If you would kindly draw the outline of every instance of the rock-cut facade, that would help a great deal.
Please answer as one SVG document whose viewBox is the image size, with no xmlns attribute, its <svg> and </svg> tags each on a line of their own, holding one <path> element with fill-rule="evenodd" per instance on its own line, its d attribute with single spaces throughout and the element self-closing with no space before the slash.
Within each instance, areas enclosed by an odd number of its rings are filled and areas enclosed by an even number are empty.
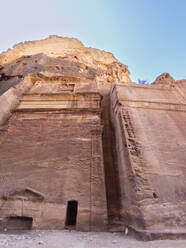
<svg viewBox="0 0 186 248">
<path fill-rule="evenodd" d="M 0 55 L 0 230 L 25 229 L 73 229 L 81 231 L 115 231 L 135 233 L 139 237 L 145 239 L 184 236 L 186 228 L 186 188 L 185 184 L 186 174 L 186 128 L 186 80 L 175 81 L 168 73 L 162 74 L 150 85 L 132 83 L 130 79 L 130 73 L 127 66 L 122 64 L 110 53 L 96 49 L 85 47 L 78 39 L 51 36 L 44 40 L 21 43 Z"/>
</svg>

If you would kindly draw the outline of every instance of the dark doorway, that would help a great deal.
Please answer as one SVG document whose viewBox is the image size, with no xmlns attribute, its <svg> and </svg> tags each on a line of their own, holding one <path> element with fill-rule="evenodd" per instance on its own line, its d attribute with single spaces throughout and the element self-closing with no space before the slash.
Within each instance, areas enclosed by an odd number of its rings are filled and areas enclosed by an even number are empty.
<svg viewBox="0 0 186 248">
<path fill-rule="evenodd" d="M 8 217 L 2 220 L 0 226 L 1 231 L 7 230 L 5 231 L 12 230 L 28 230 L 32 229 L 32 225 L 33 219 L 30 217 L 26 217 L 10 216 L 12 217 Z"/>
<path fill-rule="evenodd" d="M 75 229 L 77 220 L 78 206 L 78 202 L 74 200 L 70 200 L 72 201 L 68 201 L 67 204 L 67 210 L 66 215 L 65 228 L 70 229 Z"/>
</svg>

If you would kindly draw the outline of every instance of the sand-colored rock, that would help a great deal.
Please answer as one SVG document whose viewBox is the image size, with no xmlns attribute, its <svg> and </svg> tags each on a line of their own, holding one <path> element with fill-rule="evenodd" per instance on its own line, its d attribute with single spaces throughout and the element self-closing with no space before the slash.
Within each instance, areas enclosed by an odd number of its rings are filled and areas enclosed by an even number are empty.
<svg viewBox="0 0 186 248">
<path fill-rule="evenodd" d="M 122 64 L 110 53 L 86 47 L 76 39 L 64 38 L 52 36 L 44 40 L 18 44 L 12 49 L 0 55 L 0 205 L 0 229 L 8 228 L 33 229 L 61 229 L 66 228 L 84 231 L 121 231 L 128 230 L 144 239 L 175 237 L 184 237 L 186 233 L 185 163 L 186 135 L 185 131 L 186 121 L 185 115 L 186 109 L 186 80 L 175 81 L 168 73 L 161 74 L 152 85 L 142 85 L 131 83 L 127 66 Z"/>
<path fill-rule="evenodd" d="M 48 72 L 60 75 L 65 75 L 68 73 L 71 77 L 74 73 L 78 76 L 85 79 L 92 78 L 103 83 L 107 82 L 110 83 L 116 81 L 121 81 L 130 82 L 130 74 L 126 65 L 119 63 L 115 57 L 111 53 L 91 48 L 86 48 L 81 42 L 76 39 L 70 38 L 64 38 L 56 36 L 51 36 L 46 39 L 38 41 L 28 42 L 22 43 L 15 45 L 13 49 L 8 50 L 0 55 L 0 94 L 3 90 L 4 86 L 7 90 L 7 80 L 14 79 L 14 82 L 9 82 L 11 86 L 17 83 L 21 80 L 21 78 L 29 73 L 43 72 L 48 73 Z"/>
<path fill-rule="evenodd" d="M 161 75 L 157 77 L 155 81 L 154 80 L 153 84 L 174 84 L 175 82 L 174 78 L 169 75 L 171 74 L 167 73 L 162 73 Z"/>
</svg>

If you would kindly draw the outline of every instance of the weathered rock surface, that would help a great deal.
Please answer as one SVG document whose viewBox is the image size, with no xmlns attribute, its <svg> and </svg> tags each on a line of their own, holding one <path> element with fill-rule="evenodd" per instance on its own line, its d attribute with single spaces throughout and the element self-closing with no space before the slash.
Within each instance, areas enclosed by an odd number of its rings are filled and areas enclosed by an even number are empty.
<svg viewBox="0 0 186 248">
<path fill-rule="evenodd" d="M 169 75 L 171 74 L 165 73 L 162 74 L 156 78 L 156 80 L 152 83 L 155 84 L 171 84 L 175 83 L 175 82 L 174 78 Z"/>
<path fill-rule="evenodd" d="M 108 123 L 103 127 L 109 130 L 109 105 L 104 100 L 101 104 L 102 97 L 108 96 L 111 85 L 115 80 L 130 82 L 128 67 L 118 62 L 112 54 L 95 49 L 86 48 L 76 39 L 63 38 L 52 36 L 42 41 L 28 42 L 16 46 L 11 50 L 6 52 L 0 56 L 1 71 L 0 86 L 0 102 L 1 106 L 0 121 L 1 128 L 0 135 L 0 145 L 1 159 L 0 163 L 1 179 L 0 198 L 4 207 L 0 210 L 0 215 L 3 219 L 0 228 L 23 228 L 31 226 L 35 228 L 54 228 L 61 229 L 73 222 L 68 212 L 75 216 L 78 211 L 77 218 L 73 224 L 77 230 L 107 230 L 108 226 L 107 208 L 102 145 L 102 122 Z M 117 212 L 114 200 L 117 190 L 113 190 L 113 196 L 108 201 L 109 216 L 115 217 L 112 212 Z M 112 161 L 107 161 L 111 168 L 106 168 L 107 175 L 114 170 Z M 111 143 L 108 132 L 104 137 L 104 142 Z M 104 152 L 108 154 L 112 148 L 111 144 Z M 105 118 L 101 119 L 102 106 L 106 110 L 102 111 Z M 73 202 L 76 206 L 70 206 Z M 28 187 L 32 190 L 27 192 Z M 41 195 L 46 196 L 41 199 Z"/>
<path fill-rule="evenodd" d="M 138 235 L 154 238 L 168 237 L 179 234 L 182 235 L 186 234 L 186 186 L 185 188 L 186 173 L 185 169 L 186 163 L 186 128 L 186 100 L 185 96 L 186 88 L 186 83 L 182 82 L 164 84 L 140 85 L 115 83 L 111 91 L 111 103 L 112 119 L 115 129 L 118 159 L 119 180 L 121 201 L 121 215 L 124 223 L 134 230 Z"/>
<path fill-rule="evenodd" d="M 66 228 L 87 231 L 102 231 L 106 230 L 134 232 L 145 239 L 185 236 L 186 232 L 186 197 L 185 181 L 186 179 L 185 164 L 186 135 L 185 131 L 186 121 L 185 113 L 186 109 L 186 80 L 175 81 L 168 73 L 161 74 L 152 85 L 139 85 L 131 83 L 127 66 L 120 63 L 109 52 L 84 47 L 79 40 L 52 36 L 44 40 L 18 44 L 12 49 L 0 55 L 0 211 L 0 229 L 26 228 L 45 229 L 61 229 Z"/>
<path fill-rule="evenodd" d="M 95 80 L 100 82 L 98 83 L 111 83 L 115 81 L 119 81 L 130 82 L 129 72 L 127 66 L 118 62 L 114 56 L 110 53 L 96 49 L 84 47 L 82 43 L 76 39 L 64 38 L 52 36 L 44 40 L 31 42 L 27 42 L 16 45 L 13 49 L 6 52 L 0 55 L 0 95 L 10 87 L 20 82 L 22 78 L 31 73 L 41 73 L 44 75 L 49 77 L 54 76 L 68 76 L 81 78 L 81 80 Z"/>
</svg>

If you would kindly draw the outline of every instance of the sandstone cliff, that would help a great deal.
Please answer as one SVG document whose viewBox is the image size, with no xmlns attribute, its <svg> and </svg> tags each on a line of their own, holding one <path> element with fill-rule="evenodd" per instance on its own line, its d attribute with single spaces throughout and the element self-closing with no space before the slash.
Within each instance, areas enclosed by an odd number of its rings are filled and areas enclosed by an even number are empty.
<svg viewBox="0 0 186 248">
<path fill-rule="evenodd" d="M 130 82 L 129 72 L 127 66 L 120 63 L 111 53 L 91 48 L 86 48 L 79 40 L 71 38 L 64 38 L 56 36 L 51 36 L 43 40 L 23 43 L 16 45 L 12 49 L 5 52 L 0 55 L 0 95 L 10 87 L 19 83 L 22 79 L 24 77 L 30 73 L 40 73 L 48 77 L 57 76 L 70 77 L 69 80 L 73 77 L 79 78 L 82 80 L 94 80 L 100 83 L 103 82 L 111 83 L 115 81 L 119 81 Z"/>
<path fill-rule="evenodd" d="M 24 173 L 29 174 L 31 188 L 47 194 L 47 188 L 52 196 L 47 196 L 46 201 L 61 201 L 62 209 L 67 199 L 79 199 L 81 207 L 89 210 L 79 210 L 86 212 L 87 224 L 82 223 L 86 221 L 83 216 L 78 228 L 89 230 L 93 228 L 107 230 L 107 209 L 110 223 L 119 217 L 119 201 L 116 177 L 116 170 L 114 166 L 114 134 L 110 124 L 109 109 L 109 93 L 111 86 L 114 81 L 130 83 L 129 72 L 127 66 L 120 63 L 111 53 L 84 47 L 82 43 L 76 39 L 64 38 L 52 36 L 44 40 L 18 44 L 12 49 L 0 55 L 0 143 L 2 157 L 0 167 L 3 171 L 3 165 L 7 164 L 6 171 L 10 170 L 9 183 L 5 182 L 1 189 L 1 194 L 7 194 L 6 198 L 12 196 L 12 190 L 15 198 L 20 194 L 25 194 L 28 184 Z M 53 174 L 52 178 L 62 186 L 56 188 L 55 184 L 49 186 L 48 181 L 50 166 Z M 37 148 L 38 139 L 42 140 L 41 143 L 47 145 L 43 151 Z M 54 140 L 56 136 L 56 140 L 52 146 L 54 150 L 48 157 L 51 147 L 49 139 Z M 56 160 L 59 155 L 59 166 L 64 167 L 61 172 L 58 171 Z M 13 157 L 10 153 L 8 138 L 14 151 Z M 65 218 L 65 208 L 63 213 L 55 223 L 55 227 L 60 218 Z M 22 180 L 21 184 L 19 179 L 15 186 L 13 176 Z M 18 170 L 12 175 L 16 165 L 23 168 Z M 62 173 L 68 173 L 68 182 L 64 182 L 65 174 Z M 33 223 L 37 223 L 37 216 L 33 216 Z M 28 170 L 24 171 L 25 165 L 31 165 Z M 103 170 L 105 170 L 106 182 L 105 186 Z M 42 173 L 43 161 L 46 166 Z M 60 198 L 55 194 L 59 189 Z M 42 183 L 37 178 L 43 177 Z M 37 140 L 32 140 L 34 134 Z M 107 196 L 107 208 L 106 201 L 105 188 Z M 59 213 L 55 211 L 49 215 Z M 23 149 L 21 155 L 21 161 L 19 154 Z M 85 161 L 89 164 L 85 167 Z M 51 227 L 51 220 L 48 227 Z M 79 141 L 74 143 L 74 139 Z M 83 190 L 78 190 L 80 186 Z M 89 221 L 89 211 L 91 216 Z"/>
<path fill-rule="evenodd" d="M 126 66 L 118 62 L 111 53 L 84 47 L 79 40 L 52 36 L 44 40 L 23 43 L 0 55 L 0 206 L 0 228 L 8 227 L 20 221 L 23 229 L 25 225 L 25 221 L 29 221 L 29 228 L 63 229 L 72 225 L 78 230 L 91 231 L 105 230 L 118 231 L 124 231 L 124 227 L 145 239 L 186 236 L 186 197 L 185 183 L 186 175 L 185 166 L 186 156 L 185 152 L 186 122 L 185 114 L 186 108 L 186 80 L 175 81 L 167 72 L 160 75 L 153 84 L 147 85 L 130 83 L 129 71 Z"/>
</svg>

